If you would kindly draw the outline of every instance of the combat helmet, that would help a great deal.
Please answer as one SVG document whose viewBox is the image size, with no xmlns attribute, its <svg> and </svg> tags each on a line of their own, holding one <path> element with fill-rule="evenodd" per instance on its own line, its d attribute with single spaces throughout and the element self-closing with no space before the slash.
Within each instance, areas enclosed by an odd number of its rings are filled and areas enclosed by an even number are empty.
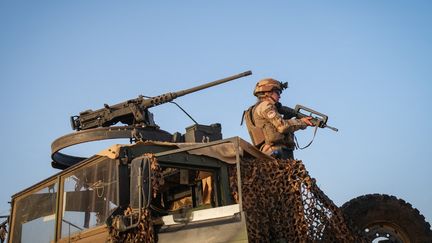
<svg viewBox="0 0 432 243">
<path fill-rule="evenodd" d="M 261 80 L 256 84 L 253 94 L 254 94 L 254 96 L 258 97 L 265 93 L 265 92 L 269 92 L 273 90 L 279 90 L 282 94 L 282 91 L 288 87 L 288 83 L 286 82 L 283 83 L 277 80 L 270 78 L 266 78 Z"/>
</svg>

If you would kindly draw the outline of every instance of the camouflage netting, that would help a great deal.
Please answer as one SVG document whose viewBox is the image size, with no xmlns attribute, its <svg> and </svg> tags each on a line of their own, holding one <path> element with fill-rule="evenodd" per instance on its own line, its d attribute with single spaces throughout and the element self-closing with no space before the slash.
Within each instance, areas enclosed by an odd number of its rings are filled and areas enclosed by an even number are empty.
<svg viewBox="0 0 432 243">
<path fill-rule="evenodd" d="M 124 232 L 119 232 L 113 227 L 109 227 L 110 242 L 120 243 L 121 242 L 157 242 L 157 235 L 155 232 L 152 219 L 150 210 L 147 208 L 142 208 L 141 211 L 141 217 L 139 223 L 137 227 Z M 153 154 L 145 154 L 151 159 L 151 163 L 152 179 L 151 177 L 153 197 L 154 198 L 156 197 L 160 187 L 164 182 L 162 176 L 161 169 L 157 161 Z M 129 208 L 123 213 L 126 215 L 130 215 L 133 211 Z M 133 222 L 136 222 L 138 215 L 134 213 Z"/>
<path fill-rule="evenodd" d="M 141 218 L 139 223 L 137 227 L 130 230 L 124 232 L 120 232 L 116 230 L 112 227 L 109 228 L 110 240 L 109 242 L 121 243 L 122 242 L 155 242 L 157 241 L 152 222 L 150 213 L 150 209 L 143 208 L 141 211 Z M 126 210 L 125 215 L 130 215 L 132 211 L 130 208 Z M 136 222 L 138 215 L 134 213 L 133 221 Z"/>
<path fill-rule="evenodd" d="M 318 187 L 314 179 L 310 177 L 302 162 L 297 160 L 253 160 L 241 162 L 243 209 L 246 213 L 248 236 L 250 242 L 365 242 L 350 229 L 344 219 L 340 210 Z M 236 169 L 234 165 L 230 170 L 230 181 L 234 198 L 238 199 Z"/>
</svg>

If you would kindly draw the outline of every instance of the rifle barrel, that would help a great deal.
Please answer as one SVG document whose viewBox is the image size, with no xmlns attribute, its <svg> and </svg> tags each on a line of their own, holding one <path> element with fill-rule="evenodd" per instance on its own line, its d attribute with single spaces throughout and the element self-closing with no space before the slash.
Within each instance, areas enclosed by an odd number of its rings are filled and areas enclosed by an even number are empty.
<svg viewBox="0 0 432 243">
<path fill-rule="evenodd" d="M 338 132 L 338 129 L 334 127 L 328 126 L 326 123 L 325 127 L 330 129 L 336 132 Z"/>
</svg>

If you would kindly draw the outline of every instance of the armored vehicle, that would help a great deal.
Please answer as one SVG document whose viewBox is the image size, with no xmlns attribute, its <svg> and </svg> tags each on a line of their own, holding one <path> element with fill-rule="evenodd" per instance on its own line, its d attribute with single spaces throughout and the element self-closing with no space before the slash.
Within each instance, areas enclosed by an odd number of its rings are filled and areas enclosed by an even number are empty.
<svg viewBox="0 0 432 243">
<path fill-rule="evenodd" d="M 220 124 L 203 125 L 195 124 L 187 128 L 185 134 L 177 133 L 171 134 L 160 129 L 154 122 L 149 108 L 172 100 L 183 95 L 249 75 L 250 71 L 190 89 L 150 98 L 142 96 L 113 106 L 106 105 L 100 110 L 88 110 L 70 118 L 74 132 L 59 138 L 52 143 L 52 166 L 62 171 L 12 196 L 12 208 L 9 223 L 8 242 L 210 242 L 376 242 L 383 240 L 390 242 L 432 242 L 430 226 L 421 214 L 404 201 L 391 196 L 377 194 L 361 196 L 348 202 L 339 208 L 318 188 L 314 179 L 310 177 L 301 161 L 289 160 L 277 160 L 262 153 L 255 147 L 239 137 L 223 138 Z M 81 143 L 116 138 L 130 138 L 131 144 L 115 144 L 88 158 L 79 157 L 62 153 L 64 148 Z M 324 121 L 317 117 L 320 127 L 325 127 Z M 126 124 L 121 126 L 114 126 L 119 122 Z"/>
</svg>

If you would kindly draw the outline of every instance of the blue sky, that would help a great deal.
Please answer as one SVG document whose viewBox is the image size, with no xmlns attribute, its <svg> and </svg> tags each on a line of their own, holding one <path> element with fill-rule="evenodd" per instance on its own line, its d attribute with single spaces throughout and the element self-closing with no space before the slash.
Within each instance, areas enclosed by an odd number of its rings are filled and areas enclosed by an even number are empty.
<svg viewBox="0 0 432 243">
<path fill-rule="evenodd" d="M 432 3 L 428 1 L 221 1 L 210 3 L 194 1 L 0 1 L 0 75 L 2 112 L 0 121 L 1 147 L 3 151 L 1 166 L 0 214 L 7 214 L 11 195 L 57 172 L 50 165 L 50 145 L 54 139 L 71 132 L 69 117 L 87 109 L 99 109 L 104 103 L 113 104 L 142 95 L 151 96 L 187 88 L 248 70 L 254 71 L 252 76 L 184 97 L 176 101 L 202 124 L 221 123 L 224 137 L 239 136 L 249 141 L 246 128 L 239 125 L 243 110 L 256 101 L 251 92 L 257 80 L 267 77 L 288 81 L 290 87 L 283 95 L 281 101 L 286 105 L 303 104 L 329 115 L 329 123 L 341 131 L 320 130 L 312 146 L 296 153 L 323 190 L 338 205 L 363 194 L 374 193 L 392 194 L 409 202 L 432 222 L 432 164 L 430 144 L 432 129 L 427 123 L 432 119 L 431 105 L 432 79 Z M 172 104 L 152 108 L 157 123 L 168 132 L 184 131 L 192 122 Z M 69 151 L 81 155 L 89 155 L 98 151 L 102 145 L 80 146 Z M 312 129 L 298 133 L 299 143 L 306 144 L 312 137 Z"/>
</svg>

